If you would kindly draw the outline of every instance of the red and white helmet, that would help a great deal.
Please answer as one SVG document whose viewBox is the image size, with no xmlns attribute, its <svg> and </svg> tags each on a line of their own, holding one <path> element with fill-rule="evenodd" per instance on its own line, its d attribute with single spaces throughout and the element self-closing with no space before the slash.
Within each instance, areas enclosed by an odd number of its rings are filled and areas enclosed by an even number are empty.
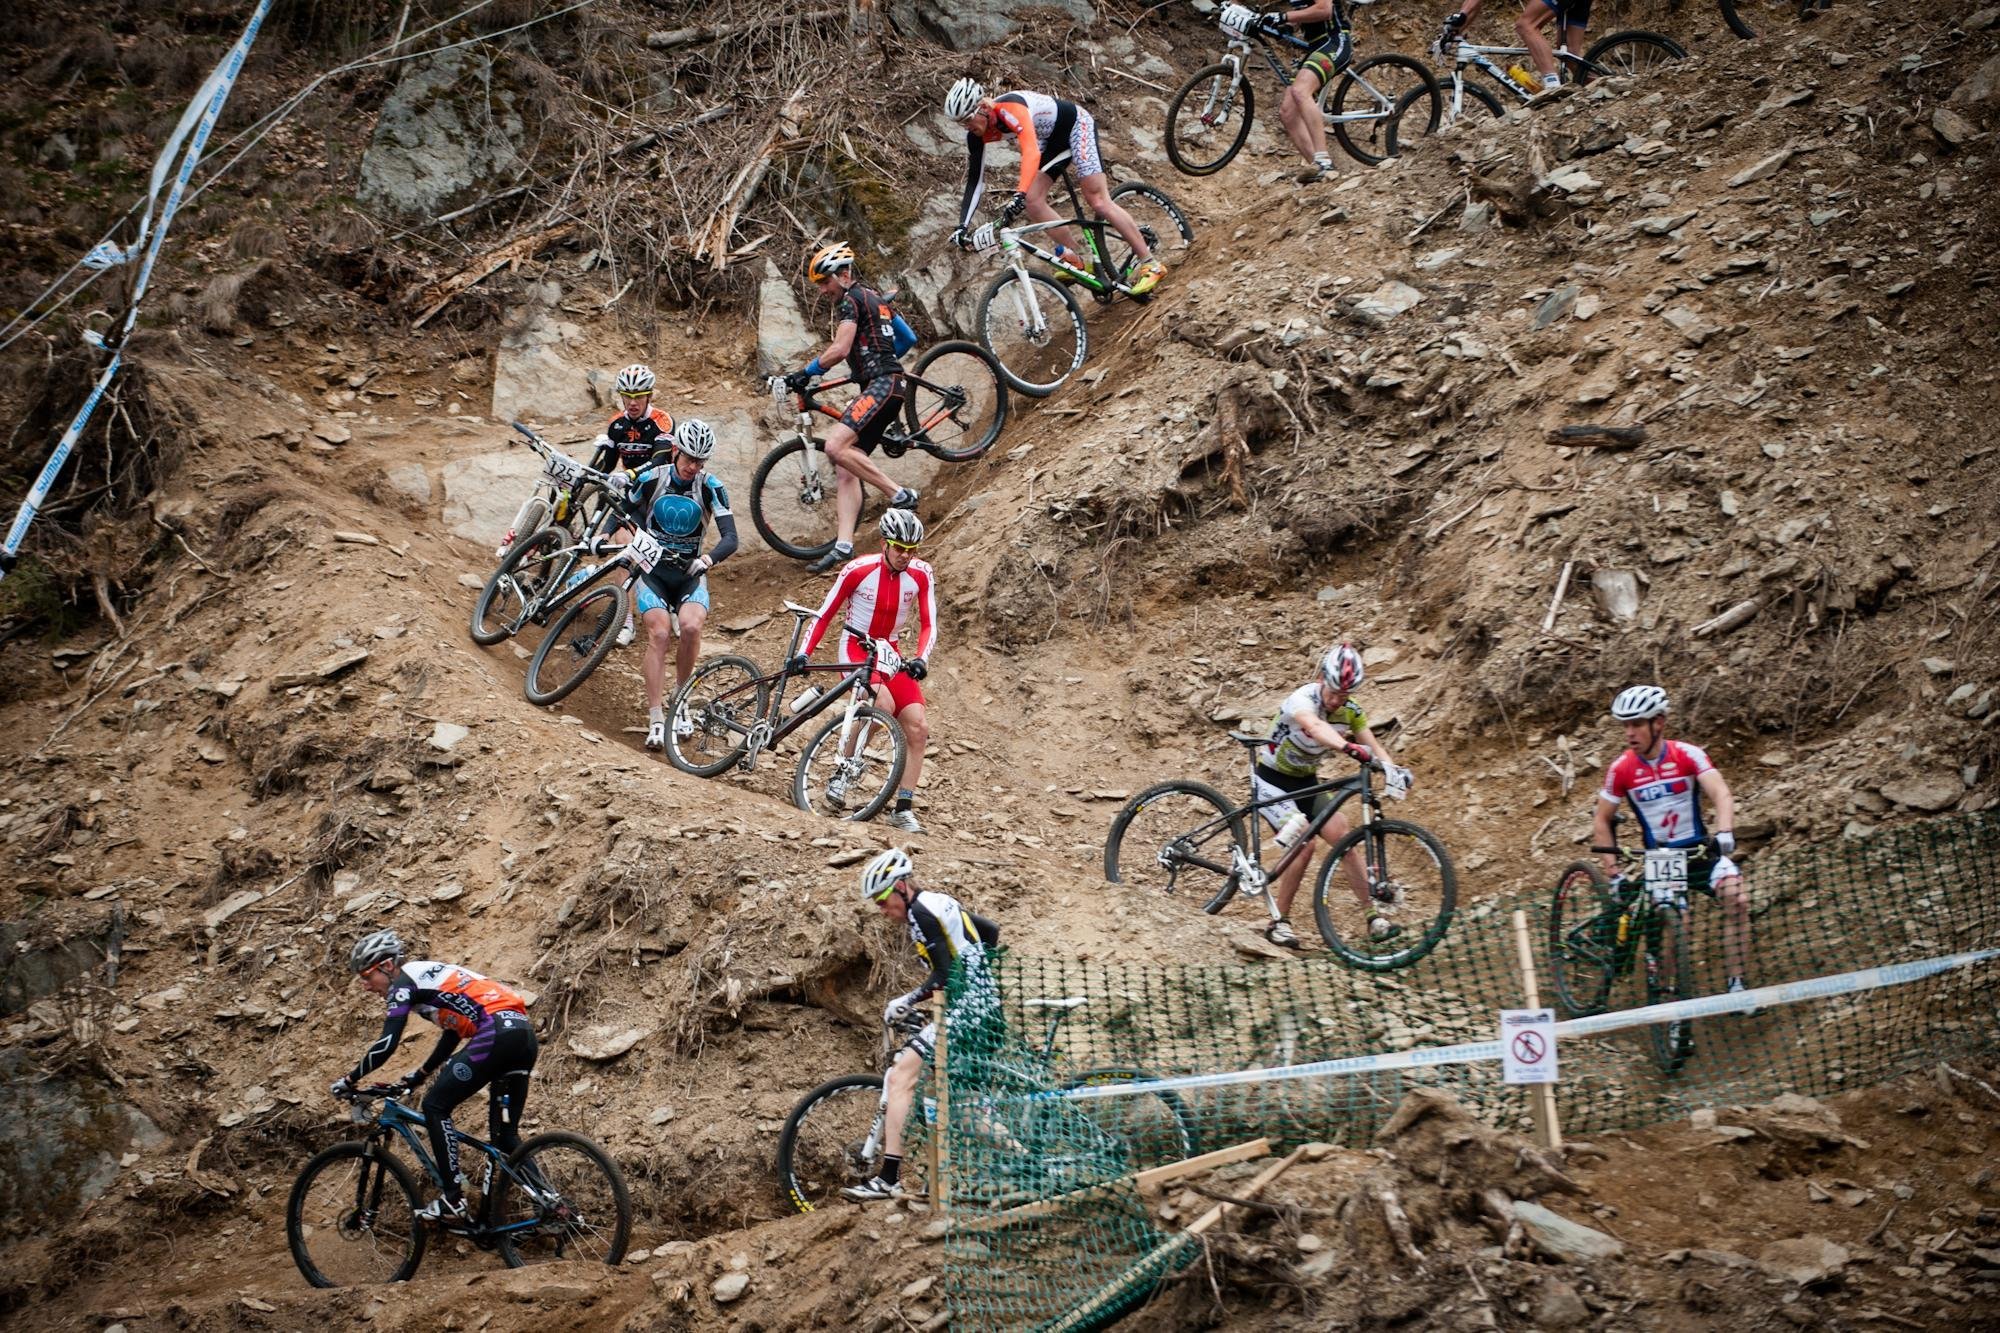
<svg viewBox="0 0 2000 1333">
<path fill-rule="evenodd" d="M 1352 692 L 1365 682 L 1365 670 L 1361 654 L 1348 643 L 1339 643 L 1330 648 L 1323 657 L 1320 666 L 1320 679 L 1329 689 Z"/>
</svg>

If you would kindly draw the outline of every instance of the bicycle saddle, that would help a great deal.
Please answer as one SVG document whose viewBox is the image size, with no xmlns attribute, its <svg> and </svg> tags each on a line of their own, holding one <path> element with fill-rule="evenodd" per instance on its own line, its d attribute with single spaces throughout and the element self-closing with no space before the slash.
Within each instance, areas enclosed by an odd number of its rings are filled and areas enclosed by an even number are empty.
<svg viewBox="0 0 2000 1333">
<path fill-rule="evenodd" d="M 1268 743 L 1271 738 L 1267 735 L 1258 735 L 1232 730 L 1229 734 L 1230 739 L 1247 746 L 1254 747 L 1262 746 Z"/>
<path fill-rule="evenodd" d="M 796 616 L 807 618 L 816 617 L 818 613 L 817 609 L 802 606 L 788 601 L 782 603 L 784 609 Z"/>
</svg>

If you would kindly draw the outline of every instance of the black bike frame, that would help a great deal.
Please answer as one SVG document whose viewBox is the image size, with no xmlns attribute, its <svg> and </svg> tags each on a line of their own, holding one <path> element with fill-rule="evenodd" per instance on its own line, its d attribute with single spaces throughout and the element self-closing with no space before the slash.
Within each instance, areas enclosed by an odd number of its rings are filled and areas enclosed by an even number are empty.
<svg viewBox="0 0 2000 1333">
<path fill-rule="evenodd" d="M 446 1186 L 442 1170 L 430 1156 L 424 1144 L 427 1123 L 423 1115 L 403 1105 L 392 1097 L 384 1096 L 381 1108 L 366 1139 L 372 1146 L 383 1147 L 391 1135 L 397 1137 L 417 1160 L 432 1183 L 441 1190 Z M 490 1167 L 506 1175 L 532 1196 L 529 1183 L 511 1167 L 505 1153 L 484 1140 L 465 1134 L 452 1127 L 447 1130 L 454 1147 L 472 1147 L 485 1156 Z M 479 1227 L 474 1229 L 479 1236 L 490 1237 L 515 1231 L 536 1229 L 540 1224 L 539 1219 L 529 1218 L 519 1222 L 493 1228 Z"/>
<path fill-rule="evenodd" d="M 941 457 L 936 446 L 921 436 L 939 422 L 950 419 L 952 411 L 965 405 L 966 397 L 961 388 L 937 384 L 906 370 L 901 372 L 907 386 L 928 388 L 942 399 L 941 410 L 929 420 L 918 422 L 915 435 L 909 432 L 901 414 L 883 433 L 884 452 L 894 458 L 911 446 Z M 816 401 L 819 395 L 832 389 L 853 385 L 858 382 L 851 376 L 835 380 L 823 380 L 818 384 L 795 392 L 797 411 L 811 413 L 839 422 L 842 411 Z M 906 393 L 905 412 L 915 400 Z"/>
<path fill-rule="evenodd" d="M 733 698 L 743 692 L 774 684 L 767 707 L 748 727 L 723 719 L 721 725 L 747 738 L 760 728 L 769 732 L 759 743 L 759 748 L 770 748 L 830 707 L 838 705 L 850 690 L 865 691 L 871 703 L 874 696 L 868 680 L 876 668 L 877 656 L 872 640 L 865 660 L 851 664 L 809 664 L 801 670 L 782 669 L 769 675 L 762 675 L 721 695 L 711 702 Z M 809 705 L 787 717 L 780 717 L 787 683 L 811 674 L 839 673 L 841 680 Z M 793 611 L 794 625 L 785 656 L 787 661 L 796 654 L 808 622 L 818 613 Z"/>
<path fill-rule="evenodd" d="M 1253 43 L 1282 86 L 1289 85 L 1303 66 L 1303 57 L 1298 65 L 1289 70 L 1271 51 L 1270 44 L 1279 43 L 1309 52 L 1314 44 L 1290 33 L 1275 34 L 1258 27 L 1245 34 L 1241 40 Z M 1339 0 L 1334 0 L 1332 18 L 1337 27 L 1352 28 Z"/>
<path fill-rule="evenodd" d="M 1363 801 L 1365 811 L 1374 810 L 1375 803 L 1369 779 L 1370 768 L 1364 765 L 1355 775 L 1326 782 L 1250 803 L 1203 825 L 1183 836 L 1183 840 L 1194 840 L 1247 815 L 1249 819 L 1249 855 L 1253 862 L 1261 866 L 1261 820 L 1254 816 L 1266 807 L 1306 800 L 1322 794 L 1338 793 L 1312 821 L 1307 829 L 1267 872 L 1267 879 L 1276 880 L 1295 857 L 1306 855 L 1321 831 L 1350 799 L 1358 795 Z M 1216 864 L 1194 855 L 1183 855 L 1182 861 L 1226 877 L 1236 873 L 1233 866 Z"/>
</svg>

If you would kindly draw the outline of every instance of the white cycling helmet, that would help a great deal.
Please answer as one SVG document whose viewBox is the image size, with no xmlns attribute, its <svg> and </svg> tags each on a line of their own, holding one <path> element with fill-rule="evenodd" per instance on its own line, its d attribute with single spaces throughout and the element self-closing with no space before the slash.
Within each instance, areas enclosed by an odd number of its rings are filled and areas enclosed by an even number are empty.
<svg viewBox="0 0 2000 1333">
<path fill-rule="evenodd" d="M 395 931 L 386 929 L 371 933 L 356 941 L 350 952 L 350 968 L 353 973 L 359 974 L 385 961 L 400 959 L 405 955 L 405 946 Z"/>
<path fill-rule="evenodd" d="M 679 423 L 674 430 L 674 442 L 677 450 L 699 460 L 706 460 L 712 455 L 716 442 L 714 430 L 701 420 L 690 418 Z"/>
<path fill-rule="evenodd" d="M 978 81 L 970 77 L 962 77 L 951 86 L 945 98 L 944 111 L 950 120 L 963 122 L 975 112 L 986 95 L 986 90 Z"/>
<path fill-rule="evenodd" d="M 865 897 L 878 904 L 886 900 L 902 880 L 914 874 L 914 864 L 908 853 L 900 848 L 892 848 L 879 854 L 865 866 L 860 879 L 860 886 Z"/>
<path fill-rule="evenodd" d="M 632 364 L 621 371 L 616 380 L 616 388 L 618 393 L 624 396 L 637 396 L 651 394 L 655 388 L 656 378 L 650 368 L 642 364 Z"/>
<path fill-rule="evenodd" d="M 1320 665 L 1321 680 L 1330 689 L 1352 692 L 1365 682 L 1365 669 L 1361 654 L 1348 643 L 1339 643 L 1327 650 Z"/>
<path fill-rule="evenodd" d="M 921 542 L 924 536 L 924 526 L 914 513 L 906 509 L 892 509 L 885 511 L 877 526 L 885 541 L 903 546 L 914 546 Z"/>
<path fill-rule="evenodd" d="M 1663 717 L 1669 712 L 1669 699 L 1664 689 L 1655 685 L 1635 685 L 1620 692 L 1611 703 L 1612 717 L 1622 722 L 1636 721 Z"/>
</svg>

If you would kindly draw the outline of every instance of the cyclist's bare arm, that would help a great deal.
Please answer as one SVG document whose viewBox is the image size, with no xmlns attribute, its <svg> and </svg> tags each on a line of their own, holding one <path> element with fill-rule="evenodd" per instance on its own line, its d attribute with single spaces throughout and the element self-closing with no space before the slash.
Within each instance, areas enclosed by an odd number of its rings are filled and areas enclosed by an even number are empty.
<svg viewBox="0 0 2000 1333">
<path fill-rule="evenodd" d="M 1339 749 L 1345 745 L 1349 738 L 1343 731 L 1320 715 L 1316 709 L 1302 709 L 1288 715 L 1288 721 L 1322 746 Z"/>
<path fill-rule="evenodd" d="M 1288 11 L 1277 16 L 1284 22 L 1296 27 L 1302 27 L 1315 23 L 1330 22 L 1333 17 L 1333 0 L 1317 0 L 1314 4 L 1302 9 Z M 1481 0 L 1469 0 L 1475 7 Z"/>
<path fill-rule="evenodd" d="M 1615 838 L 1613 830 L 1613 819 L 1620 807 L 1620 802 L 1606 798 L 1600 793 L 1596 800 L 1593 818 L 1592 848 L 1615 848 Z M 1600 864 L 1607 874 L 1615 874 L 1618 867 L 1618 858 L 1615 851 L 1609 852 L 1597 852 Z"/>
<path fill-rule="evenodd" d="M 844 362 L 852 349 L 857 332 L 857 323 L 852 320 L 842 321 L 836 330 L 831 342 L 816 359 L 821 367 L 834 367 Z"/>
<path fill-rule="evenodd" d="M 1714 826 L 1717 832 L 1733 832 L 1735 821 L 1733 794 L 1718 770 L 1712 767 L 1697 778 L 1701 790 L 1711 803 L 1714 813 Z"/>
</svg>

